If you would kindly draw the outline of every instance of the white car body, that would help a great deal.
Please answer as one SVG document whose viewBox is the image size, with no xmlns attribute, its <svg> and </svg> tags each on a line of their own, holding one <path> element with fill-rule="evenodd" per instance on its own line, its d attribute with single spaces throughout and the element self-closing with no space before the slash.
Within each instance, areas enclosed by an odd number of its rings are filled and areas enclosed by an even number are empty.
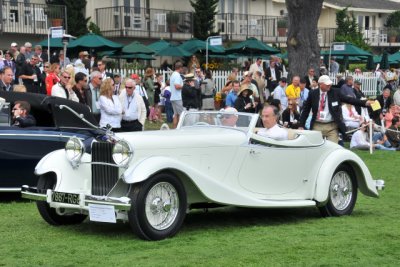
<svg viewBox="0 0 400 267">
<path fill-rule="evenodd" d="M 117 181 L 110 191 L 101 195 L 94 195 L 92 189 L 92 168 L 98 164 L 92 162 L 91 154 L 85 152 L 76 167 L 66 158 L 64 150 L 57 150 L 44 157 L 36 167 L 35 173 L 40 176 L 45 176 L 51 173 L 55 174 L 56 183 L 44 193 L 22 190 L 25 197 L 46 202 L 49 207 L 55 209 L 59 215 L 73 213 L 90 214 L 89 204 L 111 205 L 115 208 L 116 220 L 130 220 L 129 211 L 135 208 L 134 200 L 130 197 L 134 188 L 139 188 L 155 176 L 165 173 L 173 176 L 182 183 L 186 200 L 178 202 L 185 203 L 185 209 L 199 205 L 213 204 L 246 207 L 270 208 L 325 206 L 329 201 L 331 180 L 339 166 L 346 166 L 353 175 L 359 190 L 367 196 L 378 197 L 377 186 L 364 162 L 354 153 L 334 143 L 323 140 L 320 132 L 295 130 L 290 133 L 295 139 L 279 141 L 255 134 L 258 115 L 249 116 L 247 127 L 225 127 L 218 124 L 210 126 L 201 124 L 184 126 L 191 114 L 183 114 L 177 130 L 127 133 L 116 133 L 116 137 L 130 144 L 135 152 L 127 168 L 119 168 Z M 79 204 L 54 202 L 52 198 L 53 191 L 79 194 Z M 147 239 L 159 239 L 174 235 L 178 229 L 171 230 L 167 227 L 158 229 L 159 235 L 136 229 L 140 237 Z M 155 203 L 166 197 L 153 197 L 153 208 L 158 207 Z M 164 201 L 162 213 L 170 203 Z M 208 112 L 214 116 L 220 116 L 218 112 Z M 202 116 L 200 111 L 196 116 Z"/>
</svg>

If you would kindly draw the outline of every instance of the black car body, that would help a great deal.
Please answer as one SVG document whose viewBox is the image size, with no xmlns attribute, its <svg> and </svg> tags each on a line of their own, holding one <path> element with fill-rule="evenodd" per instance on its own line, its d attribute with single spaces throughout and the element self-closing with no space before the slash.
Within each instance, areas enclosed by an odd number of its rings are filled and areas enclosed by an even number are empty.
<svg viewBox="0 0 400 267">
<path fill-rule="evenodd" d="M 2 106 L 0 113 L 0 191 L 20 191 L 21 186 L 27 184 L 33 186 L 37 184 L 37 178 L 34 173 L 34 169 L 39 160 L 50 152 L 64 147 L 66 142 L 72 135 L 80 138 L 90 151 L 90 145 L 97 132 L 69 110 L 65 108 L 59 108 L 64 105 L 83 115 L 87 121 L 93 124 L 97 124 L 90 110 L 87 106 L 66 99 L 38 94 L 0 91 L 0 98 L 4 98 L 7 104 Z M 27 101 L 31 106 L 31 110 L 30 114 L 34 116 L 36 120 L 36 126 L 32 127 L 23 128 L 12 126 L 12 108 L 17 100 Z"/>
</svg>

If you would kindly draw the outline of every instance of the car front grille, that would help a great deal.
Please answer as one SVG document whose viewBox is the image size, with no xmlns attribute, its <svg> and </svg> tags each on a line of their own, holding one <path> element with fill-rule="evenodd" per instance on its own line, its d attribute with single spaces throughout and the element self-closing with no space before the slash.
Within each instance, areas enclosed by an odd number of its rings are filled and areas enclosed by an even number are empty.
<svg viewBox="0 0 400 267">
<path fill-rule="evenodd" d="M 118 180 L 118 167 L 111 166 L 99 164 L 92 164 L 92 195 L 98 195 L 100 196 L 107 195 L 116 183 Z M 92 162 L 99 162 L 110 163 L 115 164 L 112 157 L 113 144 L 108 142 L 93 142 L 92 147 Z"/>
</svg>

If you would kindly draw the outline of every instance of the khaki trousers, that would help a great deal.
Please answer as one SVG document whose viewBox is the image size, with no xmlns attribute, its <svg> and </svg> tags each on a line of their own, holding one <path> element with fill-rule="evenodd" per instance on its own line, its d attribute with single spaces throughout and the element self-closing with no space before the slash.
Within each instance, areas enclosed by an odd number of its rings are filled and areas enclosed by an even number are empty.
<svg viewBox="0 0 400 267">
<path fill-rule="evenodd" d="M 326 123 L 316 122 L 318 121 L 314 122 L 313 129 L 311 130 L 319 131 L 321 132 L 323 137 L 335 143 L 338 143 L 339 139 L 338 127 L 335 122 Z"/>
</svg>

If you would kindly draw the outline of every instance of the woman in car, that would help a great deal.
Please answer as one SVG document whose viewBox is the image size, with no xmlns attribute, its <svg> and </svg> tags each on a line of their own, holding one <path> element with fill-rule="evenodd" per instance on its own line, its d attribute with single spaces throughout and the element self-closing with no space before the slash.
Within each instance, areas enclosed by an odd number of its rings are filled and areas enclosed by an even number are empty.
<svg viewBox="0 0 400 267">
<path fill-rule="evenodd" d="M 111 78 L 107 78 L 106 80 L 102 82 L 100 89 L 99 106 L 101 115 L 100 120 L 100 127 L 105 127 L 108 125 L 112 126 L 113 130 L 116 131 L 121 128 L 122 110 L 122 106 L 119 99 L 118 95 L 113 95 L 114 82 Z"/>
</svg>

